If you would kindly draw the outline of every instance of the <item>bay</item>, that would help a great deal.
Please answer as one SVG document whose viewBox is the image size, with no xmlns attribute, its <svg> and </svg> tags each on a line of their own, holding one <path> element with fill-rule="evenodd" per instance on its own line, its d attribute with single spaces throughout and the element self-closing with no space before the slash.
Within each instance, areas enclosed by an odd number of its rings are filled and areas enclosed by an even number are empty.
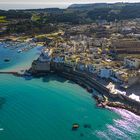
<svg viewBox="0 0 140 140">
<path fill-rule="evenodd" d="M 49 75 L 45 77 L 41 78 L 36 78 L 28 79 L 21 77 L 16 77 L 12 75 L 1 74 L 0 77 L 0 140 L 66 140 L 80 140 L 78 139 L 87 140 L 140 140 L 140 117 L 128 111 L 119 109 L 112 108 L 106 109 L 97 108 L 95 102 L 92 98 L 90 94 L 78 85 L 72 82 L 54 75 Z M 27 52 L 19 54 L 15 51 L 11 52 L 8 48 L 2 48 L 5 53 L 0 53 L 0 60 L 3 60 L 6 56 L 10 56 L 11 60 L 11 63 L 5 65 L 1 61 L 0 66 L 0 70 L 4 71 L 11 70 L 11 69 L 15 70 L 23 68 L 22 66 L 29 67 L 32 61 L 36 56 L 37 47 Z M 72 127 L 74 123 L 78 123 L 80 128 L 75 131 L 72 131 Z M 12 59 L 18 54 L 19 59 Z M 26 61 L 29 60 L 29 63 Z"/>
</svg>

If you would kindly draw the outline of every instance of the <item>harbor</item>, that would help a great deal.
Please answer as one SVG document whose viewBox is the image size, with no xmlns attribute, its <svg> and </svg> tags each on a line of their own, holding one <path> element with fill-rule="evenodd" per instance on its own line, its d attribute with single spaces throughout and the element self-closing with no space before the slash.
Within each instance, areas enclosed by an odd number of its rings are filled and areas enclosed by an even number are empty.
<svg viewBox="0 0 140 140">
<path fill-rule="evenodd" d="M 42 46 L 39 46 L 37 45 L 32 48 L 31 49 L 29 43 L 22 43 L 18 42 L 18 46 L 14 41 L 13 44 L 8 42 L 1 42 L 0 45 L 0 50 L 1 54 L 0 59 L 0 72 L 11 72 L 16 71 L 21 72 L 21 71 L 29 69 L 31 66 L 32 61 L 38 58 L 40 54 L 40 50 L 42 49 Z M 18 52 L 18 50 L 23 49 L 26 48 L 26 51 Z M 7 46 L 9 47 L 4 47 Z"/>
</svg>

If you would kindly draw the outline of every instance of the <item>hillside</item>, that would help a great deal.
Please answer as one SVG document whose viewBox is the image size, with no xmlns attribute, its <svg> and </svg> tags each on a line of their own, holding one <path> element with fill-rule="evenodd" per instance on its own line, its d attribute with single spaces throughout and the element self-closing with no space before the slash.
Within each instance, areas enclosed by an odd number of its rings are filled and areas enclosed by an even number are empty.
<svg viewBox="0 0 140 140">
<path fill-rule="evenodd" d="M 21 19 L 22 21 L 26 19 L 31 25 L 29 26 L 33 26 L 32 25 L 31 21 L 34 14 L 34 17 L 38 17 L 37 24 L 39 27 L 43 22 L 43 24 L 54 23 L 62 23 L 77 24 L 81 24 L 90 23 L 94 22 L 98 20 L 105 20 L 111 22 L 109 21 L 124 20 L 131 19 L 140 18 L 140 3 L 117 3 L 113 4 L 101 3 L 97 3 L 95 4 L 74 4 L 70 6 L 66 9 L 52 8 L 41 9 L 15 10 L 3 11 L 5 10 L 0 10 L 0 16 L 4 16 L 6 18 L 4 19 L 11 20 L 15 19 L 17 20 Z"/>
<path fill-rule="evenodd" d="M 89 9 L 90 10 L 104 8 L 110 8 L 121 9 L 126 6 L 135 6 L 140 5 L 140 3 L 112 3 L 114 4 L 108 3 L 96 3 L 92 4 L 73 4 L 68 7 L 68 9 L 79 10 L 85 10 Z"/>
</svg>

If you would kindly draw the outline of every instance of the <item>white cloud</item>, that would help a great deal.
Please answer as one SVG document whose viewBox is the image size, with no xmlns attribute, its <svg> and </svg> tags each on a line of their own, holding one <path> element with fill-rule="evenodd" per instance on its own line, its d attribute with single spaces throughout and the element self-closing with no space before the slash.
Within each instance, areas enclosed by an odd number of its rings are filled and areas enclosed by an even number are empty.
<svg viewBox="0 0 140 140">
<path fill-rule="evenodd" d="M 38 8 L 47 8 L 54 7 L 65 8 L 71 4 L 76 3 L 103 3 L 107 2 L 108 3 L 123 2 L 140 2 L 140 0 L 0 0 L 0 9 L 8 10 L 9 9 L 23 9 Z"/>
<path fill-rule="evenodd" d="M 140 0 L 87 0 L 89 1 L 85 0 L 39 0 L 39 3 L 38 0 L 24 0 L 24 2 L 20 0 L 0 0 L 0 3 L 9 3 L 7 4 L 12 3 L 16 3 L 21 4 L 26 3 L 35 4 L 39 4 L 40 2 L 40 4 L 44 3 L 48 4 L 48 3 L 52 4 L 55 3 L 53 4 L 60 3 L 96 3 L 105 2 L 109 3 L 116 2 L 140 2 Z"/>
</svg>

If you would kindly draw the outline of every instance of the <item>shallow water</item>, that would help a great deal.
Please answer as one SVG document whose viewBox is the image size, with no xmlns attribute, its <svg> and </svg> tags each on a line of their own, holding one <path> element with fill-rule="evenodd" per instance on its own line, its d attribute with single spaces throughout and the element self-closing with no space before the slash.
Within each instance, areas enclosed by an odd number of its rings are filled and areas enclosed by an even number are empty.
<svg viewBox="0 0 140 140">
<path fill-rule="evenodd" d="M 12 49 L 13 46 L 7 47 L 9 48 L 5 48 L 3 47 L 7 45 L 5 44 L 0 44 L 0 71 L 19 71 L 21 70 L 30 68 L 32 61 L 38 58 L 38 55 L 39 57 L 41 47 L 39 47 L 39 46 L 32 49 L 26 52 L 18 53 L 18 49 L 19 49 L 21 48 Z M 9 59 L 11 60 L 8 62 L 3 61 L 8 58 Z"/>
</svg>

